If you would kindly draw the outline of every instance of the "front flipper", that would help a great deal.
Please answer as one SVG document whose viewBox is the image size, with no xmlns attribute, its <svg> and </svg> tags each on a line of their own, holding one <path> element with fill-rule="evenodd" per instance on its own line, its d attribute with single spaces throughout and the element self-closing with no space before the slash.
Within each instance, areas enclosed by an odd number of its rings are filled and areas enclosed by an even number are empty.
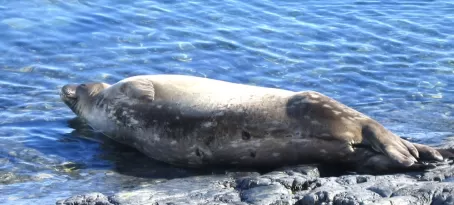
<svg viewBox="0 0 454 205">
<path fill-rule="evenodd" d="M 124 82 L 121 84 L 119 89 L 122 94 L 127 97 L 127 100 L 132 100 L 137 101 L 141 103 L 149 103 L 153 101 L 155 97 L 155 90 L 153 84 L 151 80 L 138 78 L 128 81 Z"/>
<path fill-rule="evenodd" d="M 146 123 L 148 109 L 155 99 L 155 90 L 153 84 L 150 80 L 143 78 L 130 78 L 113 85 L 111 88 L 106 90 L 100 98 L 98 103 L 101 109 L 105 110 L 107 119 L 107 122 L 113 124 L 107 128 L 111 129 L 110 134 L 105 133 L 113 138 L 117 135 L 120 135 L 120 130 L 128 130 L 139 127 L 145 123 Z"/>
</svg>

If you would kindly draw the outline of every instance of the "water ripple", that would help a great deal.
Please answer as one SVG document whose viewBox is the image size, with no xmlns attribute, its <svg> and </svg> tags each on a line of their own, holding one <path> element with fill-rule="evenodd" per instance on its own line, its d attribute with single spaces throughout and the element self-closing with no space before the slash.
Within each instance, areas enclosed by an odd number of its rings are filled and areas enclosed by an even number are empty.
<svg viewBox="0 0 454 205">
<path fill-rule="evenodd" d="M 312 0 L 303 2 L 294 0 L 276 1 L 240 1 L 236 0 L 218 1 L 138 1 L 74 0 L 68 1 L 48 0 L 15 1 L 0 0 L 0 106 L 0 177 L 1 203 L 6 204 L 26 204 L 35 202 L 54 203 L 55 199 L 89 191 L 95 183 L 98 191 L 108 192 L 128 184 L 150 183 L 145 179 L 139 179 L 135 176 L 120 176 L 121 171 L 111 168 L 133 166 L 127 163 L 131 158 L 115 155 L 128 154 L 140 159 L 137 164 L 150 161 L 137 153 L 117 146 L 95 133 L 79 128 L 67 121 L 74 116 L 59 99 L 58 90 L 66 83 L 93 81 L 115 82 L 125 77 L 142 74 L 169 73 L 195 75 L 242 83 L 296 90 L 315 90 L 329 95 L 374 117 L 400 135 L 413 136 L 429 143 L 438 143 L 453 131 L 454 87 L 453 83 L 454 71 L 454 3 L 448 0 L 434 1 L 404 1 L 335 0 L 328 3 Z M 166 173 L 180 172 L 175 169 L 152 163 L 154 173 L 146 176 L 157 180 L 159 169 Z"/>
</svg>

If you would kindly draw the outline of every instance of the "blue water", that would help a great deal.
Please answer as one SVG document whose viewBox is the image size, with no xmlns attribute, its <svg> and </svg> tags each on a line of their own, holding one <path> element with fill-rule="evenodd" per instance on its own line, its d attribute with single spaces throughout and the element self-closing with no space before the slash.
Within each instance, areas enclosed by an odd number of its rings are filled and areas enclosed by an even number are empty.
<svg viewBox="0 0 454 205">
<path fill-rule="evenodd" d="M 449 0 L 378 1 L 342 0 L 327 1 L 261 0 L 242 1 L 238 0 L 190 0 L 131 1 L 121 0 L 30 0 L 26 1 L 0 0 L 0 204 L 54 204 L 56 200 L 91 191 L 99 191 L 107 194 L 133 187 L 150 185 L 170 178 L 201 174 L 152 161 L 131 149 L 121 146 L 90 130 L 82 123 L 72 120 L 75 116 L 59 99 L 58 91 L 63 84 L 96 81 L 112 83 L 129 76 L 144 74 L 173 73 L 208 77 L 242 83 L 294 90 L 314 90 L 328 95 L 373 117 L 398 134 L 428 144 L 437 145 L 454 135 L 454 2 Z"/>
</svg>

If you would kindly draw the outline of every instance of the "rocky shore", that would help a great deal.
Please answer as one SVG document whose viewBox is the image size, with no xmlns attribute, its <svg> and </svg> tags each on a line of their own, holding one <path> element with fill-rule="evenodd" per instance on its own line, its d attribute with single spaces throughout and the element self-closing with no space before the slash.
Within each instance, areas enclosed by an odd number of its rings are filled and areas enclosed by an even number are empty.
<svg viewBox="0 0 454 205">
<path fill-rule="evenodd" d="M 191 204 L 242 205 L 252 204 L 263 205 L 283 205 L 340 204 L 345 205 L 368 204 L 397 204 L 402 205 L 409 204 L 431 204 L 435 205 L 454 204 L 454 185 L 451 178 L 454 174 L 454 166 L 452 161 L 447 161 L 440 164 L 435 168 L 422 172 L 413 172 L 388 175 L 366 175 L 348 174 L 340 176 L 323 177 L 316 166 L 306 165 L 294 167 L 289 167 L 265 173 L 251 172 L 230 172 L 225 174 L 194 176 L 183 178 L 171 179 L 157 184 L 125 190 L 108 196 L 96 192 L 75 196 L 58 201 L 56 205 L 136 205 L 140 204 L 165 205 Z"/>
</svg>

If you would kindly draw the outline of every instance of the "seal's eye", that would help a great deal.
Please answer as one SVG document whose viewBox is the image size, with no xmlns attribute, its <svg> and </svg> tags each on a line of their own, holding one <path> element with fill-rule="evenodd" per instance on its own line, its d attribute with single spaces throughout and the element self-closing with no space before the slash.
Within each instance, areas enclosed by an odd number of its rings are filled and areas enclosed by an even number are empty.
<svg viewBox="0 0 454 205">
<path fill-rule="evenodd" d="M 88 86 L 85 84 L 81 84 L 76 88 L 79 90 L 84 91 L 88 89 Z"/>
<path fill-rule="evenodd" d="M 77 86 L 76 91 L 76 95 L 78 96 L 82 95 L 86 93 L 88 89 L 88 86 L 85 84 L 81 84 Z"/>
</svg>

